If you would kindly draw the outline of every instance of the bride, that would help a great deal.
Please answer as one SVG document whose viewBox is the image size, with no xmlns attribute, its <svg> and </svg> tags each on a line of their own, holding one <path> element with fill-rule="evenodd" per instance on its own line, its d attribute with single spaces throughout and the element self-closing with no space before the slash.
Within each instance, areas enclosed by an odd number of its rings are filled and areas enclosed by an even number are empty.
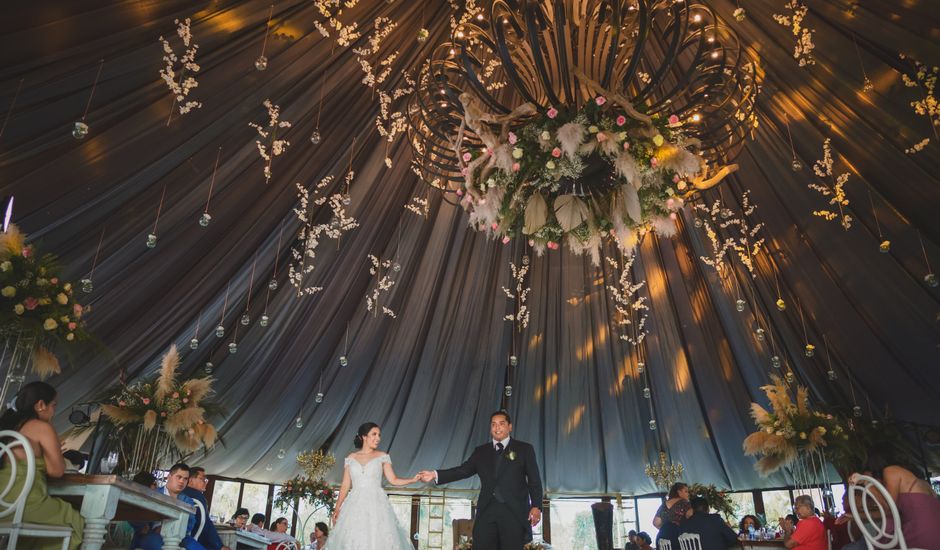
<svg viewBox="0 0 940 550">
<path fill-rule="evenodd" d="M 417 477 L 405 479 L 399 478 L 394 473 L 389 455 L 376 450 L 382 437 L 378 424 L 369 422 L 361 425 L 355 438 L 355 447 L 359 450 L 349 455 L 344 462 L 344 474 L 333 518 L 334 526 L 328 545 L 329 550 L 361 550 L 381 548 L 385 550 L 414 550 L 410 538 L 400 524 L 382 486 L 382 473 L 392 486 L 403 486 L 417 482 Z"/>
</svg>

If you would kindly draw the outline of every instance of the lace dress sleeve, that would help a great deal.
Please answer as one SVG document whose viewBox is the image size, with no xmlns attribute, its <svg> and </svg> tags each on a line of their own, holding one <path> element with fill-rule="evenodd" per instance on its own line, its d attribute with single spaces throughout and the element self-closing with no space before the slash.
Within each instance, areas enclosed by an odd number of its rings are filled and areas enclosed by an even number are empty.
<svg viewBox="0 0 940 550">
<path fill-rule="evenodd" d="M 354 462 L 355 459 L 352 458 L 348 456 L 344 459 L 344 466 L 352 466 Z"/>
<path fill-rule="evenodd" d="M 391 455 L 385 454 L 378 459 L 380 463 L 385 464 L 392 464 L 390 456 Z"/>
</svg>

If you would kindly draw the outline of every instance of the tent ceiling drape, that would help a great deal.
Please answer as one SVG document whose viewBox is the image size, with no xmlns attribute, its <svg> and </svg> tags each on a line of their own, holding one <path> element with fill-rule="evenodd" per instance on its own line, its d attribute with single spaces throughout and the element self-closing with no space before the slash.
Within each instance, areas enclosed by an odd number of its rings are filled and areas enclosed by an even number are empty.
<svg viewBox="0 0 940 550">
<path fill-rule="evenodd" d="M 853 13 L 838 1 L 808 0 L 815 33 L 817 65 L 800 70 L 791 56 L 793 37 L 771 18 L 783 2 L 749 1 L 747 19 L 734 28 L 760 55 L 766 75 L 755 139 L 740 156 L 741 170 L 703 200 L 722 198 L 737 209 L 744 189 L 757 206 L 769 254 L 759 257 L 753 289 L 740 270 L 732 287 L 699 259 L 711 246 L 686 208 L 676 238 L 645 238 L 633 267 L 651 301 L 646 361 L 658 431 L 649 430 L 650 411 L 632 349 L 619 339 L 607 285 L 616 283 L 616 271 L 562 251 L 531 258 L 529 328 L 517 333 L 502 317 L 513 310 L 501 287 L 511 285 L 509 262 L 521 262 L 523 242 L 502 245 L 468 229 L 466 215 L 433 191 L 426 219 L 402 207 L 428 190 L 409 169 L 410 152 L 404 139 L 390 145 L 391 169 L 384 165 L 387 144 L 374 130 L 378 104 L 349 48 L 335 48 L 313 28 L 317 8 L 306 0 L 277 1 L 266 47 L 268 70 L 255 71 L 270 3 L 244 0 L 135 2 L 72 1 L 9 5 L 0 28 L 0 105 L 9 106 L 21 78 L 23 86 L 0 141 L 3 194 L 16 196 L 15 222 L 61 259 L 75 280 L 87 274 L 103 231 L 93 284 L 91 328 L 111 352 L 88 354 L 54 379 L 63 409 L 87 400 L 126 371 L 129 379 L 151 373 L 171 342 L 183 349 L 183 371 L 196 374 L 211 359 L 217 397 L 229 411 L 217 421 L 226 444 L 200 460 L 212 473 L 274 483 L 294 474 L 293 453 L 323 446 L 340 455 L 350 451 L 355 427 L 367 420 L 383 425 L 383 443 L 401 473 L 456 463 L 487 436 L 489 413 L 500 406 L 508 355 L 518 355 L 509 407 L 517 435 L 535 445 L 549 491 L 648 493 L 655 489 L 641 468 L 664 445 L 685 467 L 688 478 L 738 489 L 785 484 L 785 477 L 759 478 L 740 444 L 752 427 L 747 408 L 770 373 L 771 343 L 753 339 L 755 305 L 768 315 L 775 348 L 818 402 L 890 412 L 904 421 L 938 424 L 938 293 L 923 284 L 924 254 L 940 267 L 938 143 L 913 156 L 903 150 L 932 133 L 908 104 L 917 97 L 900 81 L 898 52 L 936 64 L 940 23 L 930 1 L 893 3 L 861 0 Z M 285 279 L 290 247 L 297 232 L 295 181 L 308 187 L 330 174 L 337 190 L 350 163 L 357 174 L 349 190 L 359 228 L 319 247 L 311 280 L 325 290 L 299 300 Z M 362 2 L 343 16 L 366 24 L 385 14 L 400 24 L 381 47 L 399 53 L 402 66 L 417 64 L 449 31 L 447 2 Z M 193 95 L 204 107 L 167 122 L 171 99 L 157 73 L 162 65 L 158 36 L 174 32 L 173 19 L 191 17 L 201 71 Z M 851 175 L 847 190 L 856 224 L 849 232 L 811 215 L 826 200 L 806 187 L 826 137 Z M 250 122 L 265 121 L 264 99 L 281 105 L 290 147 L 273 161 L 273 179 L 266 185 Z M 366 297 L 374 285 L 366 255 L 397 260 L 403 266 L 386 298 L 397 319 L 366 312 Z M 87 117 L 91 134 L 81 142 L 69 136 L 69 125 L 82 117 L 100 58 L 104 64 Z M 821 347 L 825 336 L 839 380 L 828 381 L 824 353 L 808 360 L 801 352 L 807 338 Z M 222 152 L 211 201 L 212 223 L 198 226 L 219 146 Z M 877 90 L 863 95 L 853 36 Z M 786 122 L 805 170 L 792 172 Z M 253 272 L 250 327 L 239 326 Z M 732 23 L 733 1 L 715 0 L 714 10 Z M 145 248 L 163 194 L 155 249 Z M 735 311 L 735 289 L 744 289 L 748 312 Z M 891 254 L 878 254 L 879 232 L 892 241 Z M 775 276 L 790 308 L 778 313 Z M 228 330 L 223 340 L 210 333 L 221 318 Z M 413 38 L 423 25 L 432 37 L 422 46 Z M 318 116 L 322 144 L 308 142 Z M 266 292 L 276 264 L 280 289 Z M 256 324 L 266 303 L 271 325 Z M 187 349 L 197 327 L 202 346 Z M 238 353 L 230 355 L 226 346 L 237 335 Z"/>
</svg>

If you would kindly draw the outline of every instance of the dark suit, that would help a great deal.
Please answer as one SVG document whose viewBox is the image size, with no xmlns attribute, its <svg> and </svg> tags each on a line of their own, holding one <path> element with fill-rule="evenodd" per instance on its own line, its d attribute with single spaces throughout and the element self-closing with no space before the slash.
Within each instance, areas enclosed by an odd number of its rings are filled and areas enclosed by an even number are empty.
<svg viewBox="0 0 940 550">
<path fill-rule="evenodd" d="M 680 527 L 681 533 L 691 533 L 700 535 L 702 550 L 725 550 L 730 547 L 738 545 L 738 540 L 735 533 L 722 519 L 718 514 L 696 512 L 692 517 L 685 520 Z"/>
<path fill-rule="evenodd" d="M 208 518 L 206 518 L 203 530 L 198 540 L 207 550 L 219 550 L 223 545 L 220 537 L 212 521 Z M 182 492 L 194 500 L 200 501 L 206 511 L 209 507 L 203 493 L 190 487 L 186 487 Z M 197 510 L 196 514 L 198 523 L 198 517 L 200 512 Z"/>
<path fill-rule="evenodd" d="M 474 546 L 490 550 L 520 550 L 526 542 L 532 540 L 532 532 L 528 517 L 530 508 L 541 508 L 543 490 L 534 449 L 530 444 L 511 438 L 506 448 L 498 454 L 492 441 L 476 448 L 468 459 L 459 467 L 437 471 L 439 485 L 479 475 L 481 485 L 473 531 Z"/>
</svg>

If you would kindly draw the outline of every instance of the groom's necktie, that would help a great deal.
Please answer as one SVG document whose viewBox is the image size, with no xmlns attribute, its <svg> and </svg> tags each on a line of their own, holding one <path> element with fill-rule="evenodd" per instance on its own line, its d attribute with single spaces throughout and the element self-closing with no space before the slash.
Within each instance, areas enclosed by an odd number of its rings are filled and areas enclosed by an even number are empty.
<svg viewBox="0 0 940 550">
<path fill-rule="evenodd" d="M 495 449 L 498 454 L 502 453 L 504 446 L 502 443 L 503 442 L 497 442 L 495 446 Z"/>
</svg>

